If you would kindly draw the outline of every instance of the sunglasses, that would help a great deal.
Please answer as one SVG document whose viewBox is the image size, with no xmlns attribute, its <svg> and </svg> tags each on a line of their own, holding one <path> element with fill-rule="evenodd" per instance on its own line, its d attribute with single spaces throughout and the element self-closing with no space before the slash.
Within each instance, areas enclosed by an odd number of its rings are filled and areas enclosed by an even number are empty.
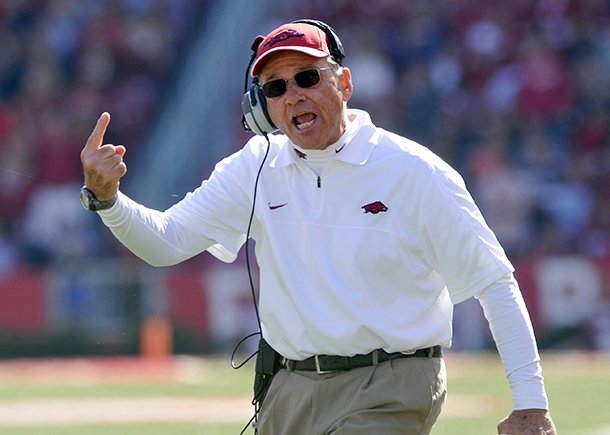
<svg viewBox="0 0 610 435">
<path fill-rule="evenodd" d="M 316 85 L 320 82 L 320 71 L 333 69 L 329 67 L 324 68 L 312 68 L 299 72 L 294 75 L 294 82 L 301 88 L 309 88 Z M 288 83 L 287 79 L 275 79 L 269 81 L 262 85 L 263 94 L 268 98 L 276 98 L 282 96 L 287 91 Z"/>
</svg>

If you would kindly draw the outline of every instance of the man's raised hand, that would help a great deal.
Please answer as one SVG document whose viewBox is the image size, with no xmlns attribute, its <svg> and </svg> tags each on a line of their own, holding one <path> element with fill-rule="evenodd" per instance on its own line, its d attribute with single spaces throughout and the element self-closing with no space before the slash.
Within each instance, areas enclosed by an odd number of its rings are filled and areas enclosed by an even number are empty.
<svg viewBox="0 0 610 435">
<path fill-rule="evenodd" d="M 127 171 L 127 167 L 123 160 L 127 148 L 122 145 L 103 144 L 104 136 L 107 128 L 110 122 L 110 114 L 104 111 L 99 118 L 80 155 L 84 171 L 84 182 L 88 189 L 93 192 L 97 199 L 101 201 L 109 200 L 117 194 L 120 178 L 124 176 Z"/>
</svg>

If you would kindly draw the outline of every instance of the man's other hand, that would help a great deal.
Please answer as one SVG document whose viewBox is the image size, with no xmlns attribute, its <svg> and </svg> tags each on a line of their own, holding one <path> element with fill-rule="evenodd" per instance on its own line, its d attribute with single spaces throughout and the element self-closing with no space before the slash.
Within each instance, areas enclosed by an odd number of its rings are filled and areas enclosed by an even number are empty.
<svg viewBox="0 0 610 435">
<path fill-rule="evenodd" d="M 540 409 L 526 409 L 524 410 L 516 410 L 500 422 L 497 427 L 499 435 L 558 435 L 555 426 L 548 411 Z"/>
</svg>

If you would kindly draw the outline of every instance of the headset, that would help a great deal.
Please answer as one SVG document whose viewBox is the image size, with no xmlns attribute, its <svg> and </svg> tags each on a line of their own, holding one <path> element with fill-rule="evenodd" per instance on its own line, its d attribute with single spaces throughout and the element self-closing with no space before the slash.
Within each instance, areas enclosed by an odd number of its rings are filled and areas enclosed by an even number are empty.
<svg viewBox="0 0 610 435">
<path fill-rule="evenodd" d="M 251 48 L 253 52 L 246 71 L 244 83 L 244 95 L 242 101 L 242 124 L 245 130 L 253 132 L 258 135 L 266 136 L 277 131 L 278 129 L 273 122 L 268 112 L 266 98 L 256 76 L 248 88 L 248 78 L 251 67 L 256 57 L 257 51 L 264 38 L 263 36 L 257 36 L 253 42 Z M 322 21 L 310 19 L 299 19 L 291 23 L 303 23 L 318 27 L 326 34 L 330 54 L 334 61 L 341 65 L 345 56 L 345 52 L 341 42 L 333 28 Z"/>
</svg>

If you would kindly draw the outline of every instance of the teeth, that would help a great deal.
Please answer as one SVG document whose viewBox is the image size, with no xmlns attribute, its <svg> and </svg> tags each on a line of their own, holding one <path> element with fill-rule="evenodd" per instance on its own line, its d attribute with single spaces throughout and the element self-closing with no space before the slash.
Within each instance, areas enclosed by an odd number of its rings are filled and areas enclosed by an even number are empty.
<svg viewBox="0 0 610 435">
<path fill-rule="evenodd" d="M 309 115 L 312 113 L 310 112 L 305 111 L 297 114 L 293 116 L 294 123 L 297 129 L 302 130 L 311 127 L 314 123 L 316 119 L 316 118 L 315 114 L 312 119 L 308 121 L 303 122 L 299 122 L 299 118 L 305 115 Z"/>
<path fill-rule="evenodd" d="M 300 130 L 310 127 L 314 122 L 314 120 L 304 123 L 295 125 Z"/>
</svg>

